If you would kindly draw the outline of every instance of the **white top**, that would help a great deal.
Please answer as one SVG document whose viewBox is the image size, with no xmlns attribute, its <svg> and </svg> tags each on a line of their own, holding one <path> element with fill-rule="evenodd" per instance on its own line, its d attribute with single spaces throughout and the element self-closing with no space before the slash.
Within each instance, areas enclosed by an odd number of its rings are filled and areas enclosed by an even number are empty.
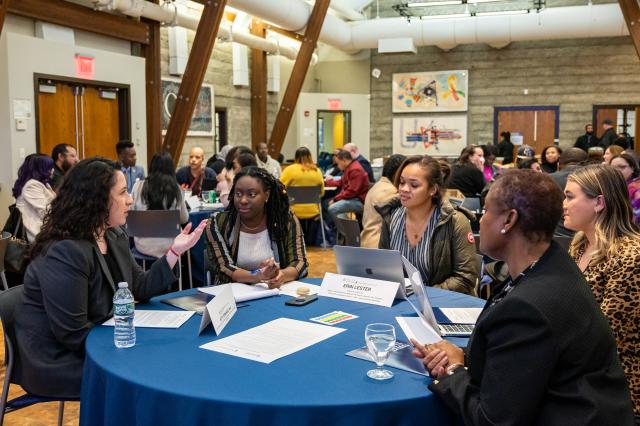
<svg viewBox="0 0 640 426">
<path fill-rule="evenodd" d="M 269 237 L 268 230 L 263 231 L 255 234 L 246 233 L 241 231 L 239 239 L 237 262 L 236 263 L 237 266 L 248 271 L 252 271 L 259 268 L 260 264 L 264 261 L 273 257 L 275 258 L 271 245 L 271 241 Z"/>
<path fill-rule="evenodd" d="M 21 192 L 16 201 L 16 206 L 19 210 L 22 216 L 22 222 L 27 234 L 27 238 L 29 242 L 34 242 L 35 238 L 40 231 L 46 211 L 55 197 L 55 193 L 48 184 L 44 184 L 39 181 L 34 179 L 30 179 L 25 184 Z"/>
<path fill-rule="evenodd" d="M 260 158 L 256 156 L 257 165 L 261 168 L 266 169 L 270 173 L 277 179 L 279 179 L 281 175 L 281 167 L 279 163 L 268 155 L 267 154 L 267 158 L 266 162 L 262 162 Z"/>
</svg>

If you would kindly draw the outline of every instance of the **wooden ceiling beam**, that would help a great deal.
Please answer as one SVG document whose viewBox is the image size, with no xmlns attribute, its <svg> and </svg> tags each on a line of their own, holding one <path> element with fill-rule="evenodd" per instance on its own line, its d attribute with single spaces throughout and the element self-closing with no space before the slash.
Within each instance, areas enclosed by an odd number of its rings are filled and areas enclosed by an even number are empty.
<svg viewBox="0 0 640 426">
<path fill-rule="evenodd" d="M 280 153 L 302 87 L 305 79 L 330 2 L 330 0 L 316 0 L 306 28 L 304 36 L 301 42 L 301 47 L 293 67 L 292 73 L 290 78 L 278 112 L 276 118 L 269 143 L 269 149 L 275 156 Z"/>
<path fill-rule="evenodd" d="M 267 142 L 267 57 L 266 52 L 258 49 L 251 49 L 251 56 L 252 60 L 251 65 L 250 83 L 251 93 L 251 140 L 252 148 L 256 150 L 260 142 Z M 253 18 L 251 26 L 251 34 L 258 37 L 264 38 L 266 35 L 266 30 L 264 22 Z"/>
<path fill-rule="evenodd" d="M 182 151 L 184 143 L 191 121 L 200 90 L 212 53 L 221 21 L 223 17 L 226 0 L 210 0 L 205 3 L 195 36 L 185 71 L 183 75 L 173 111 L 163 143 L 163 148 L 169 152 L 176 164 Z"/>
<path fill-rule="evenodd" d="M 161 152 L 162 148 L 162 112 L 161 107 L 162 103 L 161 70 L 161 53 L 160 22 L 150 21 L 145 21 L 149 26 L 149 43 L 143 46 L 143 54 L 145 58 L 146 93 L 147 145 L 147 161 L 149 167 L 154 154 Z M 154 0 L 157 4 L 159 0 Z"/>
<path fill-rule="evenodd" d="M 144 44 L 149 44 L 149 26 L 144 23 L 131 19 L 93 10 L 87 7 L 61 0 L 19 0 L 9 3 L 9 13 L 38 20 L 86 31 L 139 43 Z"/>
<path fill-rule="evenodd" d="M 263 21 L 263 23 L 265 26 L 267 30 L 272 31 L 298 41 L 301 42 L 303 41 L 304 37 L 303 35 L 292 31 L 283 29 L 274 25 L 267 23 Z"/>
<path fill-rule="evenodd" d="M 626 22 L 631 37 L 638 55 L 640 58 L 640 6 L 637 0 L 619 0 L 619 4 Z"/>
<path fill-rule="evenodd" d="M 0 35 L 2 32 L 3 26 L 5 18 L 6 15 L 9 7 L 10 0 L 0 0 Z"/>
</svg>

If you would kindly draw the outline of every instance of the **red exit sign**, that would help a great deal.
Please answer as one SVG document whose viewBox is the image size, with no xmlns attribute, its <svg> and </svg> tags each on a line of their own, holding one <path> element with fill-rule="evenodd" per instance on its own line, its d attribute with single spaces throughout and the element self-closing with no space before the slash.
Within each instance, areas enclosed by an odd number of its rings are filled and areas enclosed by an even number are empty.
<svg viewBox="0 0 640 426">
<path fill-rule="evenodd" d="M 328 109 L 331 110 L 341 110 L 342 108 L 341 99 L 328 99 Z"/>
<path fill-rule="evenodd" d="M 74 59 L 75 61 L 76 75 L 78 78 L 89 79 L 94 79 L 94 57 L 89 55 L 80 54 L 76 54 Z"/>
</svg>

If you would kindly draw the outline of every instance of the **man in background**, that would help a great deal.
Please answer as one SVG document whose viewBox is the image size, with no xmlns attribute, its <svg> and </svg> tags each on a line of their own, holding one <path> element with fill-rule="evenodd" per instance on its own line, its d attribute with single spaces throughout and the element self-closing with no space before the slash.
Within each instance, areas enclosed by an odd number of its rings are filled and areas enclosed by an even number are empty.
<svg viewBox="0 0 640 426">
<path fill-rule="evenodd" d="M 216 177 L 215 171 L 205 166 L 204 161 L 204 150 L 200 147 L 194 147 L 190 150 L 189 157 L 189 165 L 179 169 L 176 174 L 176 178 L 179 185 L 184 189 L 189 189 L 192 191 L 192 195 L 199 195 L 202 187 L 202 183 L 204 179 L 215 181 Z"/>
<path fill-rule="evenodd" d="M 262 168 L 266 170 L 270 173 L 277 179 L 279 179 L 281 172 L 281 167 L 279 163 L 275 160 L 269 156 L 267 143 L 262 142 L 257 145 L 257 157 L 256 159 L 258 167 Z"/>
<path fill-rule="evenodd" d="M 334 224 L 338 214 L 352 212 L 359 214 L 363 212 L 363 206 L 369 187 L 369 181 L 366 173 L 358 161 L 352 158 L 352 155 L 347 150 L 341 150 L 336 155 L 336 162 L 339 168 L 343 171 L 343 175 L 341 179 L 337 181 L 328 179 L 325 183 L 326 186 L 338 186 L 341 190 L 329 203 L 328 212 Z"/>
<path fill-rule="evenodd" d="M 130 194 L 136 181 L 145 179 L 144 169 L 140 166 L 136 166 L 137 157 L 134 145 L 130 140 L 122 140 L 116 144 L 116 150 L 119 162 L 121 163 L 121 169 L 127 180 L 127 189 Z"/>
<path fill-rule="evenodd" d="M 574 147 L 579 148 L 586 152 L 591 148 L 597 146 L 599 141 L 597 137 L 594 132 L 593 125 L 589 122 L 585 127 L 585 134 L 577 138 L 576 143 L 575 141 Z"/>
<path fill-rule="evenodd" d="M 613 125 L 613 122 L 609 119 L 604 119 L 602 125 L 604 132 L 600 140 L 599 145 L 606 150 L 606 148 L 613 144 L 618 138 L 618 136 Z"/>
<path fill-rule="evenodd" d="M 369 161 L 362 155 L 360 154 L 359 149 L 354 143 L 348 143 L 342 148 L 347 151 L 351 154 L 351 158 L 358 161 L 364 170 L 367 174 L 370 183 L 376 182 L 375 181 L 372 168 Z"/>
<path fill-rule="evenodd" d="M 50 186 L 55 190 L 60 185 L 62 178 L 66 172 L 78 162 L 77 154 L 76 150 L 71 144 L 62 143 L 55 146 L 52 151 L 52 158 L 54 161 L 54 171 Z"/>
</svg>

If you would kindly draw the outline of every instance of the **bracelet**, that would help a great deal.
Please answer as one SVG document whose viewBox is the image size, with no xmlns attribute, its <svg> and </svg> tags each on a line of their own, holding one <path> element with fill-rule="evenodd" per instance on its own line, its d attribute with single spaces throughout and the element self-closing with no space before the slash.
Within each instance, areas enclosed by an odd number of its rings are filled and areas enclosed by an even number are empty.
<svg viewBox="0 0 640 426">
<path fill-rule="evenodd" d="M 168 253 L 171 253 L 175 255 L 175 256 L 179 258 L 182 256 L 176 252 L 173 248 L 172 246 L 171 246 L 168 251 Z"/>
<path fill-rule="evenodd" d="M 458 367 L 463 367 L 465 366 L 461 363 L 454 363 L 446 368 L 445 371 L 447 375 L 453 375 Z"/>
</svg>

